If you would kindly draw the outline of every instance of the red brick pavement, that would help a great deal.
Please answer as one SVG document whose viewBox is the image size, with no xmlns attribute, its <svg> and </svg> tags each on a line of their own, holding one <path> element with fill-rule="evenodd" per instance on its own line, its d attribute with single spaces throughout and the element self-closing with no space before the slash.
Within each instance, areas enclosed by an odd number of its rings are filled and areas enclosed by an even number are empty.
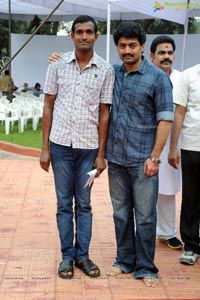
<svg viewBox="0 0 200 300">
<path fill-rule="evenodd" d="M 92 196 L 93 214 L 93 234 L 90 253 L 91 258 L 101 267 L 101 276 L 97 279 L 91 279 L 87 277 L 76 268 L 74 279 L 70 280 L 63 280 L 57 277 L 57 267 L 61 258 L 59 241 L 55 218 L 56 202 L 52 172 L 46 173 L 39 168 L 38 158 L 12 156 L 3 152 L 0 156 L 0 300 L 100 300 L 167 299 L 200 299 L 200 258 L 194 266 L 181 265 L 178 261 L 181 251 L 170 250 L 166 245 L 157 242 L 155 261 L 160 271 L 161 283 L 157 288 L 146 288 L 141 280 L 135 280 L 131 274 L 123 275 L 113 278 L 109 278 L 106 273 L 113 261 L 116 254 L 116 249 L 112 216 L 112 209 L 109 197 L 107 177 L 107 172 L 103 173 L 99 179 L 95 179 Z M 177 227 L 179 224 L 179 218 L 181 194 L 177 198 Z"/>
</svg>

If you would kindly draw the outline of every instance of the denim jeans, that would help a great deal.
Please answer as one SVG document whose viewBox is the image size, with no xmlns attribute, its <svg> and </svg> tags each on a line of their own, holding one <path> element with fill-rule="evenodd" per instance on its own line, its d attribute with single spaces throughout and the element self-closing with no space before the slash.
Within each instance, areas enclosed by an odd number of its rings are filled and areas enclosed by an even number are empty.
<svg viewBox="0 0 200 300">
<path fill-rule="evenodd" d="M 59 145 L 52 142 L 50 144 L 51 161 L 54 175 L 55 187 L 57 198 L 57 215 L 56 213 L 57 223 L 61 244 L 62 259 L 80 259 L 88 257 L 89 247 L 91 239 L 92 229 L 92 216 L 90 199 L 91 191 L 91 187 L 83 188 L 90 175 L 86 174 L 94 168 L 94 163 L 98 149 L 91 150 L 85 149 L 73 149 L 75 148 Z M 75 235 L 74 232 L 74 227 L 75 229 Z"/>
<path fill-rule="evenodd" d="M 109 166 L 108 170 L 110 194 L 114 212 L 113 216 L 115 225 L 115 229 L 117 248 L 117 256 L 114 265 L 119 267 L 124 273 L 134 272 L 135 278 L 142 278 L 145 276 L 158 276 L 158 270 L 154 263 L 156 232 L 156 206 L 158 190 L 158 175 L 149 177 L 144 174 L 144 164 L 142 163 L 132 167 L 126 167 L 108 162 Z"/>
</svg>

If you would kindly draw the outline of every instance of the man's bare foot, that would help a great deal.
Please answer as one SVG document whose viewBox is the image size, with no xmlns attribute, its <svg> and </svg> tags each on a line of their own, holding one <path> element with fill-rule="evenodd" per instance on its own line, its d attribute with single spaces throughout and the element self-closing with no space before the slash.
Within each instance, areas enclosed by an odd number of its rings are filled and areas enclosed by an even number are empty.
<svg viewBox="0 0 200 300">
<path fill-rule="evenodd" d="M 144 284 L 148 287 L 157 287 L 155 286 L 159 285 L 160 280 L 159 279 L 158 277 L 152 276 L 146 276 L 143 278 Z"/>
<path fill-rule="evenodd" d="M 113 265 L 107 273 L 108 276 L 110 276 L 114 277 L 119 275 L 123 273 L 123 272 L 119 267 L 115 267 Z"/>
</svg>

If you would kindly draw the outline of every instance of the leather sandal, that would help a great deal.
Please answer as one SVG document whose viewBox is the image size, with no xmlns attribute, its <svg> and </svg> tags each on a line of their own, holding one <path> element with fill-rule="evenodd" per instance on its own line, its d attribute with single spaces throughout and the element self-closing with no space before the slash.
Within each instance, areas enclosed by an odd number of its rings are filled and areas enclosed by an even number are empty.
<svg viewBox="0 0 200 300">
<path fill-rule="evenodd" d="M 64 260 L 59 264 L 58 271 L 58 276 L 63 279 L 71 279 L 73 277 L 74 273 L 73 264 L 73 260 L 66 259 Z"/>
<path fill-rule="evenodd" d="M 75 262 L 75 266 L 83 271 L 84 274 L 92 278 L 98 277 L 100 274 L 100 270 L 97 265 L 96 265 L 88 258 L 84 258 L 86 259 L 76 260 Z"/>
</svg>

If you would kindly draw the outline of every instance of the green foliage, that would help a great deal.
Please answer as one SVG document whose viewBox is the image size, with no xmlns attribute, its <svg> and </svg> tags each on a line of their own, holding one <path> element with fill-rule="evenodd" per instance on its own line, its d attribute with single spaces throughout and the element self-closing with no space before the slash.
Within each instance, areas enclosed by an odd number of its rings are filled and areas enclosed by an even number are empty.
<svg viewBox="0 0 200 300">
<path fill-rule="evenodd" d="M 149 34 L 183 34 L 184 32 L 184 26 L 180 24 L 173 22 L 161 19 L 144 19 L 142 20 L 133 20 L 136 22 L 140 23 L 144 28 L 146 33 Z M 200 18 L 190 18 L 188 22 L 188 33 L 193 34 L 199 34 L 200 32 Z M 106 34 L 107 32 L 107 23 L 105 22 L 98 22 L 98 26 L 100 34 Z M 117 27 L 121 21 L 111 21 L 111 35 Z"/>
<path fill-rule="evenodd" d="M 133 20 L 136 22 L 140 23 L 144 28 L 146 33 L 149 34 L 180 34 L 184 33 L 184 26 L 176 23 L 165 20 L 159 19 L 145 19 L 143 20 Z M 100 34 L 106 34 L 107 30 L 107 23 L 105 22 L 99 22 L 98 25 L 99 30 Z M 117 27 L 118 25 L 121 21 L 111 21 L 111 35 Z"/>
<path fill-rule="evenodd" d="M 1 58 L 7 56 L 9 56 L 9 21 L 7 20 L 0 20 L 0 56 Z M 13 21 L 12 19 L 11 24 L 11 32 L 14 33 L 25 33 L 26 30 L 29 25 L 29 22 L 17 21 Z"/>
<path fill-rule="evenodd" d="M 43 25 L 37 32 L 37 34 L 48 35 L 56 35 L 58 30 L 59 24 L 59 22 L 53 22 L 47 21 L 47 22 L 43 24 Z M 35 16 L 33 20 L 30 23 L 29 21 L 29 26 L 27 28 L 24 33 L 28 34 L 32 34 L 40 25 L 42 21 L 38 16 Z M 23 33 L 21 32 L 20 32 L 18 33 Z"/>
<path fill-rule="evenodd" d="M 180 24 L 174 23 L 176 22 L 171 22 L 166 20 L 160 19 L 147 19 L 143 20 L 138 20 L 138 24 L 139 22 L 144 28 L 146 33 L 149 34 L 183 34 L 184 32 L 184 26 Z"/>
<path fill-rule="evenodd" d="M 58 30 L 65 30 L 67 34 L 70 34 L 71 31 L 72 21 L 68 22 L 62 22 L 64 21 L 60 22 L 59 21 Z"/>
<path fill-rule="evenodd" d="M 42 22 L 41 21 L 36 15 L 32 21 L 17 21 L 11 20 L 11 31 L 12 33 L 25 34 L 32 34 L 40 24 Z M 0 20 L 0 58 L 2 58 L 6 56 L 9 56 L 9 21 L 7 20 Z M 46 22 L 37 33 L 37 34 L 48 35 L 56 35 L 59 27 L 59 22 Z"/>
<path fill-rule="evenodd" d="M 98 24 L 98 30 L 100 34 L 106 34 L 107 32 L 107 22 L 99 21 Z M 110 28 L 110 29 L 111 35 L 120 23 L 120 21 L 111 21 Z"/>
<path fill-rule="evenodd" d="M 41 148 L 41 142 L 42 138 L 41 129 L 41 121 L 39 122 L 37 130 L 35 131 L 32 130 L 32 123 L 33 122 L 29 121 L 24 131 L 25 132 L 19 133 L 18 128 L 18 126 L 17 121 L 14 125 L 13 129 L 10 128 L 10 132 L 7 136 L 5 133 L 5 125 L 1 123 L 0 124 L 0 140 L 6 142 L 13 143 L 15 144 L 33 148 Z"/>
<path fill-rule="evenodd" d="M 188 24 L 188 33 L 192 34 L 196 33 L 194 34 L 200 34 L 200 18 L 193 18 L 195 19 L 190 18 Z"/>
</svg>

